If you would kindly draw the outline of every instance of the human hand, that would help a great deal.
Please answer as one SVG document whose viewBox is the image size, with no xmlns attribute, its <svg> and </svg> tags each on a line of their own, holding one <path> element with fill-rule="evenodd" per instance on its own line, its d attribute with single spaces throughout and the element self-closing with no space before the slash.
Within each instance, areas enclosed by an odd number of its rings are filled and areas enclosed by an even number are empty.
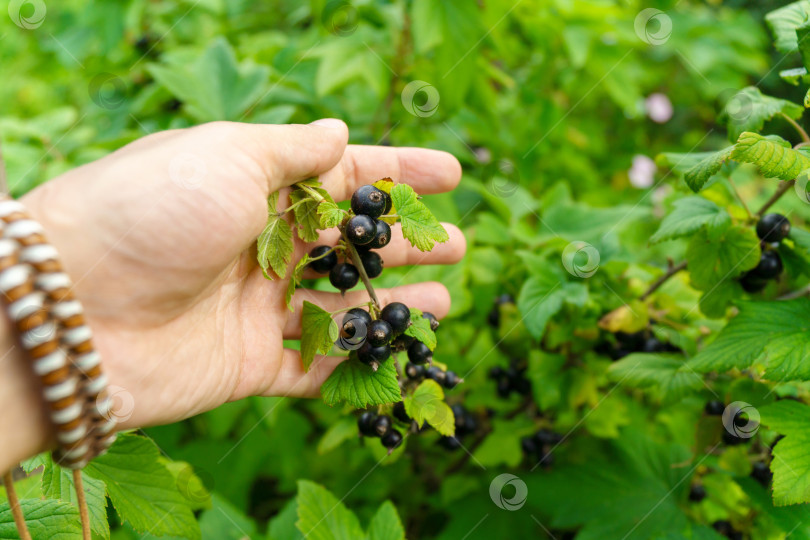
<svg viewBox="0 0 810 540">
<path fill-rule="evenodd" d="M 258 125 L 221 122 L 149 135 L 99 160 L 66 173 L 24 196 L 22 201 L 45 228 L 50 241 L 57 247 L 80 299 L 113 391 L 117 386 L 132 406 L 120 427 L 144 426 L 176 421 L 250 395 L 314 396 L 341 358 L 320 357 L 305 374 L 297 351 L 283 348 L 283 339 L 300 339 L 301 304 L 305 299 L 331 311 L 368 300 L 365 290 L 341 294 L 301 289 L 294 294 L 294 314 L 283 303 L 288 280 L 266 281 L 255 261 L 255 239 L 266 223 L 268 194 L 315 175 L 336 200 L 346 200 L 358 186 L 389 176 L 425 194 L 449 191 L 459 182 L 461 170 L 457 160 L 447 153 L 421 149 L 347 145 L 348 130 L 340 120 L 326 120 L 308 125 Z M 444 224 L 451 238 L 428 253 L 419 252 L 398 235 L 380 253 L 387 265 L 457 263 L 466 249 L 463 235 L 455 226 Z M 440 283 L 424 283 L 376 291 L 382 303 L 397 300 L 444 317 L 449 308 L 449 294 Z M 325 231 L 321 241 L 308 246 L 296 239 L 294 261 L 317 244 L 337 240 Z"/>
</svg>

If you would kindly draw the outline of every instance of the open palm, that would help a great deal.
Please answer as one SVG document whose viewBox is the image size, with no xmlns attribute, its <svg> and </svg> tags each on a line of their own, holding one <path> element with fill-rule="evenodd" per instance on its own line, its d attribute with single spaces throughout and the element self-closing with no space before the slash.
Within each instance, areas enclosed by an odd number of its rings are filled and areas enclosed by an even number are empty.
<svg viewBox="0 0 810 540">
<path fill-rule="evenodd" d="M 287 280 L 267 281 L 255 263 L 255 239 L 266 223 L 268 194 L 316 174 L 336 200 L 346 200 L 357 187 L 386 176 L 412 185 L 419 194 L 451 190 L 460 179 L 460 165 L 450 154 L 431 150 L 347 145 L 348 132 L 344 123 L 327 119 L 314 124 L 285 126 L 218 123 L 149 135 L 100 160 L 67 173 L 24 196 L 23 201 L 44 226 L 53 244 L 59 249 L 96 338 L 124 426 L 142 426 L 175 421 L 249 395 L 313 396 L 341 358 L 318 358 L 309 373 L 303 373 L 298 351 L 283 348 L 283 339 L 300 339 L 300 305 L 305 299 L 331 310 L 368 300 L 365 290 L 341 294 L 301 289 L 295 293 L 293 314 L 283 305 Z M 445 223 L 451 239 L 426 255 L 412 248 L 398 235 L 381 253 L 386 265 L 451 263 L 460 260 L 466 247 L 460 230 Z M 396 299 L 443 317 L 449 309 L 449 295 L 440 283 L 425 283 L 377 292 L 383 303 Z M 297 241 L 295 259 L 314 246 Z M 322 243 L 335 242 L 337 231 L 323 235 Z"/>
</svg>

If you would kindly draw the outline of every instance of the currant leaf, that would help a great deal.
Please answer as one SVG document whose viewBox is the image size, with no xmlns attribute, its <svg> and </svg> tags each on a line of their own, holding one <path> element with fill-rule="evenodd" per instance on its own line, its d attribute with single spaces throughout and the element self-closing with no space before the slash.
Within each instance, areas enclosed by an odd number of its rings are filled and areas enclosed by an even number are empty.
<svg viewBox="0 0 810 540">
<path fill-rule="evenodd" d="M 285 296 L 285 301 L 286 305 L 290 311 L 294 311 L 294 308 L 291 302 L 293 296 L 296 288 L 301 282 L 305 270 L 310 261 L 309 254 L 305 254 L 297 263 L 289 282 Z"/>
<path fill-rule="evenodd" d="M 801 0 L 787 5 L 772 11 L 765 15 L 765 19 L 773 34 L 775 42 L 774 45 L 779 52 L 787 53 L 796 51 L 799 49 L 798 45 L 797 28 L 807 23 L 810 18 L 810 0 Z"/>
<path fill-rule="evenodd" d="M 734 151 L 735 147 L 731 146 L 716 152 L 710 153 L 685 172 L 684 179 L 689 188 L 694 192 L 699 192 L 709 180 L 713 176 L 718 172 L 725 162 L 731 158 Z"/>
<path fill-rule="evenodd" d="M 424 204 L 420 201 L 412 188 L 406 184 L 396 184 L 391 191 L 392 202 L 401 222 L 403 236 L 414 246 L 421 251 L 430 251 L 437 242 L 442 244 L 450 238 L 447 232 Z"/>
<path fill-rule="evenodd" d="M 267 224 L 257 240 L 257 261 L 267 279 L 273 279 L 267 271 L 271 267 L 273 271 L 279 278 L 284 278 L 293 253 L 292 230 L 287 222 L 277 213 L 276 209 L 278 202 L 278 191 L 270 195 L 268 203 L 268 220 Z"/>
<path fill-rule="evenodd" d="M 437 342 L 436 336 L 430 326 L 430 322 L 422 316 L 422 312 L 415 308 L 410 308 L 411 324 L 405 331 L 405 335 L 413 337 L 425 344 L 431 351 L 435 349 Z"/>
<path fill-rule="evenodd" d="M 684 364 L 684 357 L 666 354 L 659 354 L 633 353 L 612 364 L 608 371 L 608 375 L 611 380 L 628 387 L 645 389 L 650 388 L 655 389 L 663 402 L 675 402 L 703 388 L 703 381 L 701 376 L 694 372 L 686 370 L 680 371 Z"/>
<path fill-rule="evenodd" d="M 397 371 L 393 361 L 389 360 L 382 363 L 376 371 L 352 357 L 345 361 L 340 363 L 321 387 L 321 393 L 326 404 L 332 406 L 344 402 L 356 408 L 365 408 L 369 406 L 385 404 L 397 402 L 402 400 L 397 375 Z"/>
<path fill-rule="evenodd" d="M 810 443 L 810 407 L 797 401 L 782 400 L 760 408 L 761 422 L 769 428 L 785 436 L 774 446 L 772 451 L 774 458 L 770 463 L 773 474 L 773 498 L 775 506 L 780 506 L 810 502 L 810 454 L 806 451 Z"/>
<path fill-rule="evenodd" d="M 790 143 L 776 136 L 764 136 L 750 132 L 743 132 L 734 147 L 732 158 L 740 162 L 755 164 L 762 174 L 767 177 L 774 177 L 786 180 L 794 179 L 810 167 L 810 158 L 802 152 L 791 148 Z"/>
<path fill-rule="evenodd" d="M 320 229 L 327 229 L 337 227 L 341 224 L 347 213 L 338 207 L 336 203 L 324 200 L 319 203 L 317 207 L 317 211 L 319 218 L 319 225 Z"/>
<path fill-rule="evenodd" d="M 761 131 L 766 121 L 770 120 L 775 116 L 782 114 L 794 119 L 801 118 L 803 111 L 803 107 L 790 101 L 769 96 L 762 94 L 758 88 L 749 86 L 734 95 L 727 104 L 721 116 L 726 121 L 729 139 L 735 142 L 744 131 Z M 742 107 L 742 111 L 733 109 Z"/>
<path fill-rule="evenodd" d="M 72 472 L 59 466 L 54 466 L 49 454 L 43 454 L 46 459 L 41 475 L 42 494 L 47 498 L 59 500 L 74 505 L 78 505 Z M 92 477 L 82 472 L 86 503 L 88 508 L 91 529 L 97 534 L 105 538 L 109 538 L 110 532 L 107 511 L 106 486 L 104 481 Z"/>
<path fill-rule="evenodd" d="M 298 519 L 296 526 L 305 538 L 316 540 L 346 540 L 363 538 L 364 534 L 358 519 L 354 513 L 347 509 L 345 505 L 325 488 L 311 481 L 299 480 L 298 485 L 297 505 Z"/>
<path fill-rule="evenodd" d="M 689 235 L 705 226 L 710 229 L 721 229 L 727 227 L 731 222 L 730 216 L 726 210 L 718 206 L 713 202 L 698 196 L 691 196 L 675 201 L 673 209 L 663 220 L 658 230 L 650 239 L 650 243 L 656 243 Z"/>
<path fill-rule="evenodd" d="M 404 405 L 407 413 L 420 427 L 426 422 L 444 436 L 453 436 L 455 432 L 455 420 L 453 412 L 444 400 L 444 392 L 437 382 L 427 378 L 419 384 L 413 394 L 404 398 Z"/>
<path fill-rule="evenodd" d="M 747 227 L 734 226 L 728 228 L 719 235 L 714 235 L 704 229 L 694 235 L 686 251 L 686 257 L 692 283 L 697 289 L 708 291 L 720 283 L 738 276 L 757 265 L 760 258 L 759 240 L 753 230 Z"/>
<path fill-rule="evenodd" d="M 338 337 L 338 330 L 337 325 L 332 318 L 331 314 L 318 306 L 307 301 L 303 301 L 302 320 L 301 355 L 305 371 L 308 371 L 316 354 L 327 354 L 332 348 L 335 341 Z"/>
</svg>

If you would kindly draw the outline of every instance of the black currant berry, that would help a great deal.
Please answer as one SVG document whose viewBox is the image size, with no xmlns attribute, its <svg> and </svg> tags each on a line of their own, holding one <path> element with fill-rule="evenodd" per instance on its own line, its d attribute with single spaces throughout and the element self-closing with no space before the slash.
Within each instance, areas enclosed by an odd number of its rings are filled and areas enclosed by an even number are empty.
<svg viewBox="0 0 810 540">
<path fill-rule="evenodd" d="M 512 390 L 511 384 L 510 384 L 509 380 L 504 378 L 497 381 L 496 391 L 499 397 L 504 398 L 508 398 Z"/>
<path fill-rule="evenodd" d="M 405 409 L 404 402 L 401 401 L 394 404 L 393 409 L 393 413 L 394 417 L 403 422 L 410 423 L 412 419 L 408 415 Z"/>
<path fill-rule="evenodd" d="M 376 417 L 373 423 L 373 429 L 375 434 L 380 437 L 384 436 L 392 427 L 392 421 L 390 417 L 383 415 Z"/>
<path fill-rule="evenodd" d="M 432 313 L 428 312 L 423 312 L 422 317 L 428 320 L 429 321 L 431 330 L 436 331 L 440 324 L 436 317 Z"/>
<path fill-rule="evenodd" d="M 756 225 L 756 233 L 759 238 L 767 242 L 779 242 L 789 235 L 791 226 L 789 220 L 783 215 L 776 213 L 764 215 Z"/>
<path fill-rule="evenodd" d="M 378 277 L 383 271 L 383 261 L 379 254 L 373 251 L 365 251 L 359 253 L 360 259 L 368 277 L 371 279 Z"/>
<path fill-rule="evenodd" d="M 374 239 L 376 232 L 376 225 L 375 220 L 367 215 L 360 214 L 355 216 L 350 219 L 346 226 L 346 237 L 352 244 L 360 246 L 368 244 Z"/>
<path fill-rule="evenodd" d="M 535 438 L 539 444 L 546 446 L 554 446 L 562 442 L 564 437 L 560 434 L 550 430 L 546 429 L 541 429 L 535 434 Z"/>
<path fill-rule="evenodd" d="M 377 436 L 374 428 L 374 423 L 376 419 L 376 415 L 370 411 L 366 411 L 360 415 L 357 422 L 360 433 L 365 436 Z"/>
<path fill-rule="evenodd" d="M 329 274 L 330 283 L 336 288 L 342 291 L 344 291 L 353 287 L 358 283 L 359 277 L 359 272 L 354 266 L 348 263 L 339 263 L 332 268 Z"/>
<path fill-rule="evenodd" d="M 413 364 L 409 362 L 405 365 L 404 371 L 407 377 L 413 380 L 422 378 L 425 374 L 425 370 L 424 366 L 420 365 Z"/>
<path fill-rule="evenodd" d="M 417 340 L 412 336 L 402 334 L 394 339 L 391 343 L 392 348 L 398 351 L 406 350 Z"/>
<path fill-rule="evenodd" d="M 521 439 L 521 447 L 525 455 L 531 456 L 537 453 L 539 449 L 537 443 L 533 437 L 529 436 Z"/>
<path fill-rule="evenodd" d="M 764 279 L 758 277 L 749 272 L 749 273 L 744 274 L 742 278 L 740 279 L 740 283 L 744 291 L 750 293 L 755 293 L 760 291 L 767 286 L 767 281 Z"/>
<path fill-rule="evenodd" d="M 440 445 L 447 450 L 452 451 L 457 450 L 463 446 L 456 436 L 444 436 L 439 439 Z"/>
<path fill-rule="evenodd" d="M 364 185 L 357 189 L 351 197 L 351 209 L 357 215 L 366 215 L 372 218 L 376 218 L 384 213 L 386 206 L 386 202 L 385 193 L 371 185 Z"/>
<path fill-rule="evenodd" d="M 766 463 L 760 461 L 754 463 L 752 468 L 751 477 L 758 481 L 762 485 L 767 488 L 770 486 L 773 476 L 771 471 L 769 467 Z"/>
<path fill-rule="evenodd" d="M 372 322 L 370 314 L 362 308 L 353 308 L 345 313 L 342 323 L 341 335 L 345 338 L 352 338 L 359 334 L 358 338 L 366 335 Z"/>
<path fill-rule="evenodd" d="M 489 371 L 489 378 L 496 380 L 501 378 L 504 374 L 503 369 L 499 366 L 494 366 L 496 367 L 492 367 Z"/>
<path fill-rule="evenodd" d="M 402 435 L 398 430 L 394 429 L 390 429 L 382 438 L 382 442 L 383 446 L 391 450 L 397 447 L 402 441 Z"/>
<path fill-rule="evenodd" d="M 386 246 L 391 241 L 391 231 L 390 226 L 385 222 L 377 219 L 376 224 L 376 233 L 372 241 L 366 246 L 371 249 L 380 249 Z"/>
<path fill-rule="evenodd" d="M 455 372 L 451 371 L 447 371 L 445 375 L 444 387 L 448 389 L 452 389 L 459 384 L 461 380 Z"/>
<path fill-rule="evenodd" d="M 426 369 L 426 377 L 433 380 L 441 385 L 444 383 L 446 377 L 446 373 L 437 366 L 431 366 Z"/>
<path fill-rule="evenodd" d="M 315 271 L 324 274 L 329 272 L 338 262 L 337 255 L 330 246 L 318 246 L 310 251 L 309 256 L 312 258 L 319 258 L 309 263 L 309 267 Z"/>
<path fill-rule="evenodd" d="M 725 409 L 724 403 L 718 400 L 713 400 L 708 402 L 707 402 L 704 409 L 706 414 L 712 416 L 722 416 Z"/>
<path fill-rule="evenodd" d="M 759 262 L 755 268 L 750 271 L 752 275 L 762 279 L 772 279 L 777 277 L 782 273 L 783 267 L 781 259 L 776 251 L 764 251 Z"/>
<path fill-rule="evenodd" d="M 392 338 L 393 332 L 390 325 L 385 320 L 375 320 L 369 324 L 366 338 L 370 345 L 374 347 L 379 347 L 388 345 Z"/>
<path fill-rule="evenodd" d="M 387 360 L 391 352 L 389 345 L 378 346 L 378 347 L 373 346 L 367 341 L 361 348 L 357 350 L 358 359 L 362 362 L 368 365 L 380 364 L 386 360 Z"/>
<path fill-rule="evenodd" d="M 690 488 L 689 495 L 688 497 L 690 501 L 695 502 L 699 502 L 706 497 L 706 492 L 704 486 L 701 484 L 693 484 Z"/>
<path fill-rule="evenodd" d="M 429 347 L 420 341 L 415 341 L 408 349 L 408 359 L 415 364 L 425 364 L 432 360 L 432 352 Z"/>
<path fill-rule="evenodd" d="M 724 443 L 730 446 L 739 445 L 748 442 L 748 438 L 740 437 L 725 430 L 724 430 L 722 435 L 722 439 Z"/>
<path fill-rule="evenodd" d="M 394 335 L 398 335 L 405 331 L 411 323 L 410 316 L 410 310 L 405 304 L 398 302 L 392 302 L 384 307 L 380 315 L 381 319 L 386 321 L 391 325 Z"/>
</svg>

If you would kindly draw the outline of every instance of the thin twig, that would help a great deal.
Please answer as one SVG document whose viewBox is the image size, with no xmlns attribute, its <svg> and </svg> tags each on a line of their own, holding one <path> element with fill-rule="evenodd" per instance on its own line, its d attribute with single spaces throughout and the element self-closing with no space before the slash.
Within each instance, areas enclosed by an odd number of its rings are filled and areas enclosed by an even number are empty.
<svg viewBox="0 0 810 540">
<path fill-rule="evenodd" d="M 795 183 L 795 180 L 790 180 L 782 183 L 777 190 L 763 205 L 756 214 L 758 217 L 762 217 L 767 210 L 774 204 L 788 191 L 792 188 Z"/>
<path fill-rule="evenodd" d="M 802 139 L 804 143 L 810 143 L 810 137 L 806 131 L 793 119 L 784 113 L 780 113 L 781 116 L 796 129 Z"/>
<path fill-rule="evenodd" d="M 74 487 L 76 492 L 78 503 L 82 530 L 83 540 L 92 540 L 91 533 L 89 515 L 82 478 L 81 469 L 74 469 L 73 472 Z"/>
<path fill-rule="evenodd" d="M 794 291 L 792 291 L 778 297 L 777 300 L 791 300 L 799 298 L 806 296 L 810 293 L 810 285 L 809 285 Z"/>
<path fill-rule="evenodd" d="M 16 491 L 14 487 L 12 474 L 9 470 L 3 477 L 4 484 L 10 507 L 17 530 L 21 540 L 31 540 L 31 536 L 28 530 Z"/>
<path fill-rule="evenodd" d="M 660 277 L 640 296 L 640 300 L 644 300 L 664 284 L 669 279 L 674 275 L 687 267 L 687 261 L 682 261 L 682 262 L 669 268 L 665 274 Z"/>
</svg>

